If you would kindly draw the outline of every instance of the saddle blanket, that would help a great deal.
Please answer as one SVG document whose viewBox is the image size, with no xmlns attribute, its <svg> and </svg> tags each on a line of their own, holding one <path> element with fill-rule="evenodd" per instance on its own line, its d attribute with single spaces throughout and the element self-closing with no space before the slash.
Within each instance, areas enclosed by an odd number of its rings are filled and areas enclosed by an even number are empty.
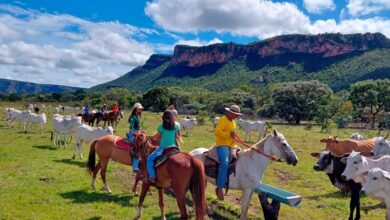
<svg viewBox="0 0 390 220">
<path fill-rule="evenodd" d="M 132 147 L 130 143 L 129 144 L 128 140 L 124 140 L 122 137 L 118 136 L 117 135 L 114 141 L 114 145 L 119 148 L 124 150 L 131 151 L 132 151 Z"/>
</svg>

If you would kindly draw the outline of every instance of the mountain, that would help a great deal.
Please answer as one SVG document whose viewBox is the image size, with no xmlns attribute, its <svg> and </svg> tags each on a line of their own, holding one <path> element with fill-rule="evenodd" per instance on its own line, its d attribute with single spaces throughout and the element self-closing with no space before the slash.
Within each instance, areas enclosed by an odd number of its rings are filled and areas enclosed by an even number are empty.
<svg viewBox="0 0 390 220">
<path fill-rule="evenodd" d="M 222 43 L 199 47 L 180 45 L 175 46 L 173 55 L 162 55 L 158 54 L 152 55 L 144 65 L 136 68 L 117 79 L 91 88 L 90 91 L 103 91 L 115 87 L 125 87 L 132 91 L 144 91 L 157 86 L 174 86 L 189 87 L 196 86 L 206 88 L 213 91 L 229 90 L 242 84 L 254 84 L 260 86 L 270 83 L 303 80 L 312 80 L 316 79 L 327 84 L 336 91 L 346 88 L 351 84 L 360 80 L 390 78 L 390 40 L 380 33 L 367 33 L 365 34 L 352 34 L 284 35 L 245 45 L 230 43 Z"/>
<path fill-rule="evenodd" d="M 13 80 L 4 79 L 0 79 L 0 92 L 5 93 L 59 93 L 74 92 L 79 89 L 81 89 L 81 88 L 65 86 L 60 85 L 40 84 L 33 83 Z"/>
</svg>

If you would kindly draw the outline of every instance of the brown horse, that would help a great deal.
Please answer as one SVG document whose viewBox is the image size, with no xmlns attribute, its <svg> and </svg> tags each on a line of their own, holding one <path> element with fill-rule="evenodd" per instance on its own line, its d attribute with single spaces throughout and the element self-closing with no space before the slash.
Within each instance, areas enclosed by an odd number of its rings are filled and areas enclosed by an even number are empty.
<svg viewBox="0 0 390 220">
<path fill-rule="evenodd" d="M 104 184 L 104 190 L 111 194 L 111 191 L 107 183 L 106 178 L 106 171 L 108 164 L 110 158 L 115 161 L 125 165 L 132 166 L 132 159 L 130 155 L 129 156 L 129 151 L 119 148 L 114 145 L 114 142 L 117 136 L 113 135 L 108 135 L 97 139 L 92 142 L 90 149 L 87 165 L 87 169 L 92 176 L 92 185 L 93 189 L 97 189 L 95 187 L 96 177 L 99 170 L 101 169 L 101 177 Z M 138 172 L 136 177 L 135 182 L 131 190 L 136 194 L 136 187 L 138 182 L 141 178 L 141 174 L 142 173 Z M 95 152 L 99 156 L 99 161 L 95 167 L 96 158 Z"/>
<path fill-rule="evenodd" d="M 185 203 L 185 199 L 186 192 L 190 189 L 194 201 L 196 212 L 196 219 L 203 220 L 205 215 L 206 207 L 205 191 L 206 187 L 206 179 L 203 164 L 198 160 L 186 153 L 179 153 L 172 155 L 161 165 L 156 168 L 156 182 L 155 186 L 157 187 L 159 194 L 159 204 L 161 212 L 161 218 L 165 220 L 164 200 L 163 195 L 164 197 L 163 188 L 172 188 L 179 208 L 180 209 L 181 219 L 188 219 L 188 216 Z M 133 152 L 140 158 L 140 170 L 146 178 L 146 158 L 157 148 L 152 145 L 150 138 L 143 132 L 140 132 L 135 135 Z M 142 188 L 137 211 L 136 220 L 141 218 L 143 204 L 146 194 L 150 187 L 150 183 L 147 181 L 142 181 Z"/>
<path fill-rule="evenodd" d="M 87 115 L 85 115 L 80 113 L 75 116 L 77 116 L 82 117 L 83 121 L 87 123 L 89 123 L 87 124 L 93 127 L 94 122 L 96 118 L 96 113 L 90 113 Z"/>
<path fill-rule="evenodd" d="M 106 127 L 106 122 L 108 127 L 109 126 L 111 125 L 115 130 L 120 119 L 123 118 L 123 113 L 121 111 L 115 112 L 111 111 L 109 112 L 104 112 L 103 115 L 102 119 L 104 122 L 103 128 L 104 127 Z"/>
</svg>

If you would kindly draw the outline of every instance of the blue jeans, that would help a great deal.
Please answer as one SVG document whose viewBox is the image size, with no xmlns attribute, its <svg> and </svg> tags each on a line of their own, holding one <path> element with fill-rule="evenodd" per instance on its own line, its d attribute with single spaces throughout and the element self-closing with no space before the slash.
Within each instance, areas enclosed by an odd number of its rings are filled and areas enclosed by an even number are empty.
<svg viewBox="0 0 390 220">
<path fill-rule="evenodd" d="M 216 149 L 219 161 L 219 169 L 217 181 L 217 187 L 219 188 L 223 188 L 225 187 L 228 176 L 228 172 L 230 152 L 230 147 L 224 146 L 217 146 Z"/>
<path fill-rule="evenodd" d="M 133 156 L 132 158 L 133 162 L 133 171 L 139 171 L 139 158 Z M 130 131 L 128 134 L 128 137 L 131 144 L 133 144 L 134 140 L 134 136 L 133 132 Z"/>
<path fill-rule="evenodd" d="M 161 155 L 166 148 L 159 146 L 153 153 L 148 156 L 147 161 L 147 169 L 149 177 L 150 178 L 156 178 L 155 170 L 154 165 L 154 161 L 157 157 Z"/>
</svg>

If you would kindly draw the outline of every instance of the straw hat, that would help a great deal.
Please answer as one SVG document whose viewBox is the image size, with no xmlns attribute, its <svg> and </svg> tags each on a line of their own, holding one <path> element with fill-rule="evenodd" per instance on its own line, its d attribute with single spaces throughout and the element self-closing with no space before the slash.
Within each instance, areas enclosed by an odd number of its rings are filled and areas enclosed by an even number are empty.
<svg viewBox="0 0 390 220">
<path fill-rule="evenodd" d="M 139 103 L 135 103 L 134 106 L 134 108 L 137 108 L 144 109 L 142 105 Z"/>
<path fill-rule="evenodd" d="M 230 108 L 225 108 L 225 110 L 236 115 L 242 116 L 244 114 L 240 113 L 240 107 L 236 105 L 231 105 Z"/>
</svg>

